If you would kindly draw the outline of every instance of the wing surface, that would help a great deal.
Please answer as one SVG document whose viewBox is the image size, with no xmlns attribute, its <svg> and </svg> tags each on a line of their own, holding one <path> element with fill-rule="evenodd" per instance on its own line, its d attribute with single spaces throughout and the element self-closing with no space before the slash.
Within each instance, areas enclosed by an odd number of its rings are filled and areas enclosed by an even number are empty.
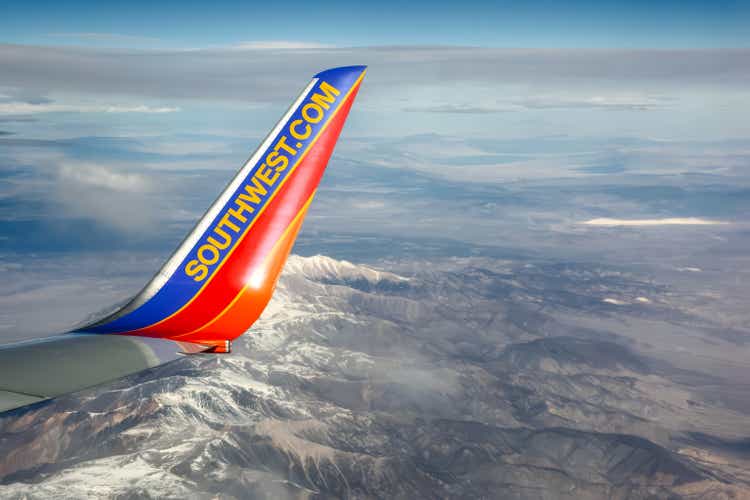
<svg viewBox="0 0 750 500">
<path fill-rule="evenodd" d="M 90 334 L 64 334 L 42 339 L 0 346 L 0 412 L 28 405 L 104 383 L 179 359 L 182 354 L 204 352 L 209 347 L 152 338 L 129 336 L 109 336 Z"/>
<path fill-rule="evenodd" d="M 103 318 L 66 334 L 32 341 L 0 346 L 0 412 L 24 406 L 103 383 L 175 360 L 184 354 L 229 352 L 231 341 L 246 331 L 260 315 L 270 299 L 281 271 L 298 233 L 365 73 L 365 66 L 350 66 L 327 70 L 315 75 L 278 123 L 160 270 L 130 302 Z"/>
<path fill-rule="evenodd" d="M 102 320 L 79 329 L 83 332 L 129 334 L 201 343 L 221 349 L 230 341 L 245 332 L 258 317 L 269 301 L 279 275 L 296 238 L 364 75 L 365 66 L 352 66 L 327 70 L 315 76 L 259 148 L 246 163 L 160 271 L 130 303 Z"/>
</svg>

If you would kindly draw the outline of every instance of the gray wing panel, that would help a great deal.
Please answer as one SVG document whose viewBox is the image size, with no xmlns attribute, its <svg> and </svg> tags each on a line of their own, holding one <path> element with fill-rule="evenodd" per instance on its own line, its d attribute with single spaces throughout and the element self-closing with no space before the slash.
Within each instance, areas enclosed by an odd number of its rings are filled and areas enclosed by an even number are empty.
<svg viewBox="0 0 750 500">
<path fill-rule="evenodd" d="M 50 398 L 107 382 L 180 358 L 182 349 L 176 342 L 160 339 L 118 335 L 76 334 L 66 334 L 38 340 L 0 346 L 0 412 L 20 407 Z"/>
<path fill-rule="evenodd" d="M 25 406 L 45 400 L 46 398 L 0 390 L 0 413 Z"/>
</svg>

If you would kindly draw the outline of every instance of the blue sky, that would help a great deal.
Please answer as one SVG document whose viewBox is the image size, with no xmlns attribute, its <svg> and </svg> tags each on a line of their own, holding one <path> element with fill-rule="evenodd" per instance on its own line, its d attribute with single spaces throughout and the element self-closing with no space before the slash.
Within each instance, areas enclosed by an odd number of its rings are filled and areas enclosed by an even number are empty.
<svg viewBox="0 0 750 500">
<path fill-rule="evenodd" d="M 230 45 L 250 41 L 282 40 L 341 46 L 358 46 L 411 44 L 466 45 L 489 47 L 625 47 L 657 48 L 748 47 L 750 40 L 750 2 L 739 0 L 699 1 L 579 1 L 564 2 L 542 1 L 499 1 L 453 2 L 415 0 L 411 2 L 240 2 L 151 1 L 107 2 L 77 0 L 68 2 L 51 1 L 7 2 L 0 3 L 0 42 L 20 44 L 184 48 Z"/>
<path fill-rule="evenodd" d="M 375 4 L 273 4 L 173 2 L 114 2 L 0 3 L 0 254 L 0 269 L 18 269 L 0 292 L 0 335 L 21 331 L 42 332 L 134 293 L 183 237 L 313 74 L 331 66 L 367 64 L 368 73 L 300 239 L 299 253 L 324 253 L 353 260 L 386 257 L 383 248 L 436 248 L 462 255 L 500 246 L 535 252 L 632 258 L 636 245 L 661 245 L 661 238 L 625 230 L 607 234 L 580 224 L 591 219 L 714 218 L 740 224 L 749 219 L 750 63 L 748 6 L 727 2 L 592 3 L 506 2 Z M 721 233 L 699 240 L 687 230 L 673 237 L 687 249 L 696 241 L 724 241 Z M 52 315 L 27 314 L 42 296 L 59 305 Z M 72 281 L 78 287 L 64 303 L 54 283 Z M 380 245 L 362 245 L 359 236 L 382 239 Z M 68 268 L 56 273 L 60 261 L 54 253 L 64 253 Z M 701 229 L 722 231 L 741 226 L 725 225 Z"/>
</svg>

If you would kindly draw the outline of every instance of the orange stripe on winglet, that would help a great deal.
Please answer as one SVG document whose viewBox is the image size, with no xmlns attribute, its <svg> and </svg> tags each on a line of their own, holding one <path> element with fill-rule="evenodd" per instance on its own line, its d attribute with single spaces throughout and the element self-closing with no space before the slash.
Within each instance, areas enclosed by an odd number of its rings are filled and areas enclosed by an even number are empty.
<svg viewBox="0 0 750 500">
<path fill-rule="evenodd" d="M 191 332 L 180 336 L 181 340 L 201 343 L 201 337 L 212 341 L 223 336 L 228 339 L 233 339 L 245 332 L 260 315 L 269 301 L 276 286 L 280 274 L 304 221 L 304 217 L 314 196 L 314 192 L 280 238 L 262 264 L 248 279 L 248 283 L 224 310 L 220 314 L 203 326 Z"/>
<path fill-rule="evenodd" d="M 289 180 L 254 222 L 252 234 L 243 235 L 222 267 L 216 271 L 211 280 L 186 306 L 177 313 L 157 324 L 128 333 L 202 343 L 213 346 L 224 341 L 233 339 L 244 333 L 260 315 L 270 298 L 286 257 L 290 251 L 321 177 L 324 171 L 358 89 L 359 81 L 352 88 L 316 140 L 297 164 L 299 168 L 290 173 Z M 264 269 L 262 275 L 255 269 Z"/>
<path fill-rule="evenodd" d="M 315 157 L 321 154 L 319 150 L 320 143 L 330 142 L 324 139 L 330 136 L 330 128 L 337 129 L 333 141 L 328 145 L 325 154 L 330 156 L 343 123 L 343 119 L 347 116 L 365 73 L 363 71 L 305 151 L 295 163 L 280 185 L 276 188 L 258 214 L 243 232 L 237 242 L 222 260 L 212 274 L 195 295 L 176 311 L 168 316 L 150 325 L 132 331 L 120 332 L 124 334 L 151 336 L 167 338 L 183 338 L 186 334 L 174 334 L 174 330 L 178 330 L 183 326 L 179 320 L 182 316 L 193 316 L 192 306 L 199 300 L 202 295 L 221 274 L 222 268 L 231 261 L 236 250 L 242 247 L 243 242 L 250 234 L 268 208 L 273 206 L 274 199 L 283 192 L 300 166 L 306 163 L 315 163 Z M 322 167 L 322 170 L 326 167 L 327 157 Z"/>
</svg>

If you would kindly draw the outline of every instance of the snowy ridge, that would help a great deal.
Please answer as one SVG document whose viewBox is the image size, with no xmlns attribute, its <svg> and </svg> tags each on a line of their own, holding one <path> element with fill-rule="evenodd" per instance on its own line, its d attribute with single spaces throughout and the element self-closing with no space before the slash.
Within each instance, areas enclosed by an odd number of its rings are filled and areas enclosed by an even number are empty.
<svg viewBox="0 0 750 500">
<path fill-rule="evenodd" d="M 349 281 L 364 280 L 374 283 L 382 281 L 404 282 L 410 279 L 388 272 L 381 271 L 362 265 L 356 265 L 345 260 L 337 260 L 327 256 L 321 255 L 306 257 L 291 255 L 286 263 L 283 276 L 298 275 L 314 281 L 329 280 L 334 281 Z"/>
<path fill-rule="evenodd" d="M 697 469 L 689 457 L 704 450 L 687 446 L 680 455 L 667 448 L 674 433 L 722 426 L 737 429 L 747 428 L 747 416 L 699 402 L 690 389 L 673 384 L 626 346 L 598 339 L 562 337 L 579 333 L 548 314 L 555 307 L 565 310 L 585 299 L 595 313 L 613 309 L 599 297 L 660 297 L 652 285 L 583 269 L 579 272 L 475 260 L 420 269 L 411 278 L 319 255 L 312 257 L 291 256 L 272 300 L 260 320 L 239 340 L 229 356 L 193 356 L 111 385 L 62 398 L 16 416 L 0 416 L 0 498 L 310 498 L 484 498 L 508 488 L 507 478 L 512 477 L 522 492 L 539 491 L 539 497 L 553 498 L 561 491 L 576 491 L 576 498 L 616 497 L 614 487 L 635 473 L 633 497 L 674 495 L 678 484 L 726 493 L 730 487 L 714 481 L 702 468 L 721 471 L 723 456 Z M 558 296 L 550 285 L 550 276 L 566 282 Z M 659 314 L 659 308 L 649 306 L 642 314 Z M 545 464 L 529 474 L 527 464 Z M 535 305 L 543 301 L 550 305 L 543 312 Z M 737 488 L 737 498 L 750 491 Z"/>
</svg>

